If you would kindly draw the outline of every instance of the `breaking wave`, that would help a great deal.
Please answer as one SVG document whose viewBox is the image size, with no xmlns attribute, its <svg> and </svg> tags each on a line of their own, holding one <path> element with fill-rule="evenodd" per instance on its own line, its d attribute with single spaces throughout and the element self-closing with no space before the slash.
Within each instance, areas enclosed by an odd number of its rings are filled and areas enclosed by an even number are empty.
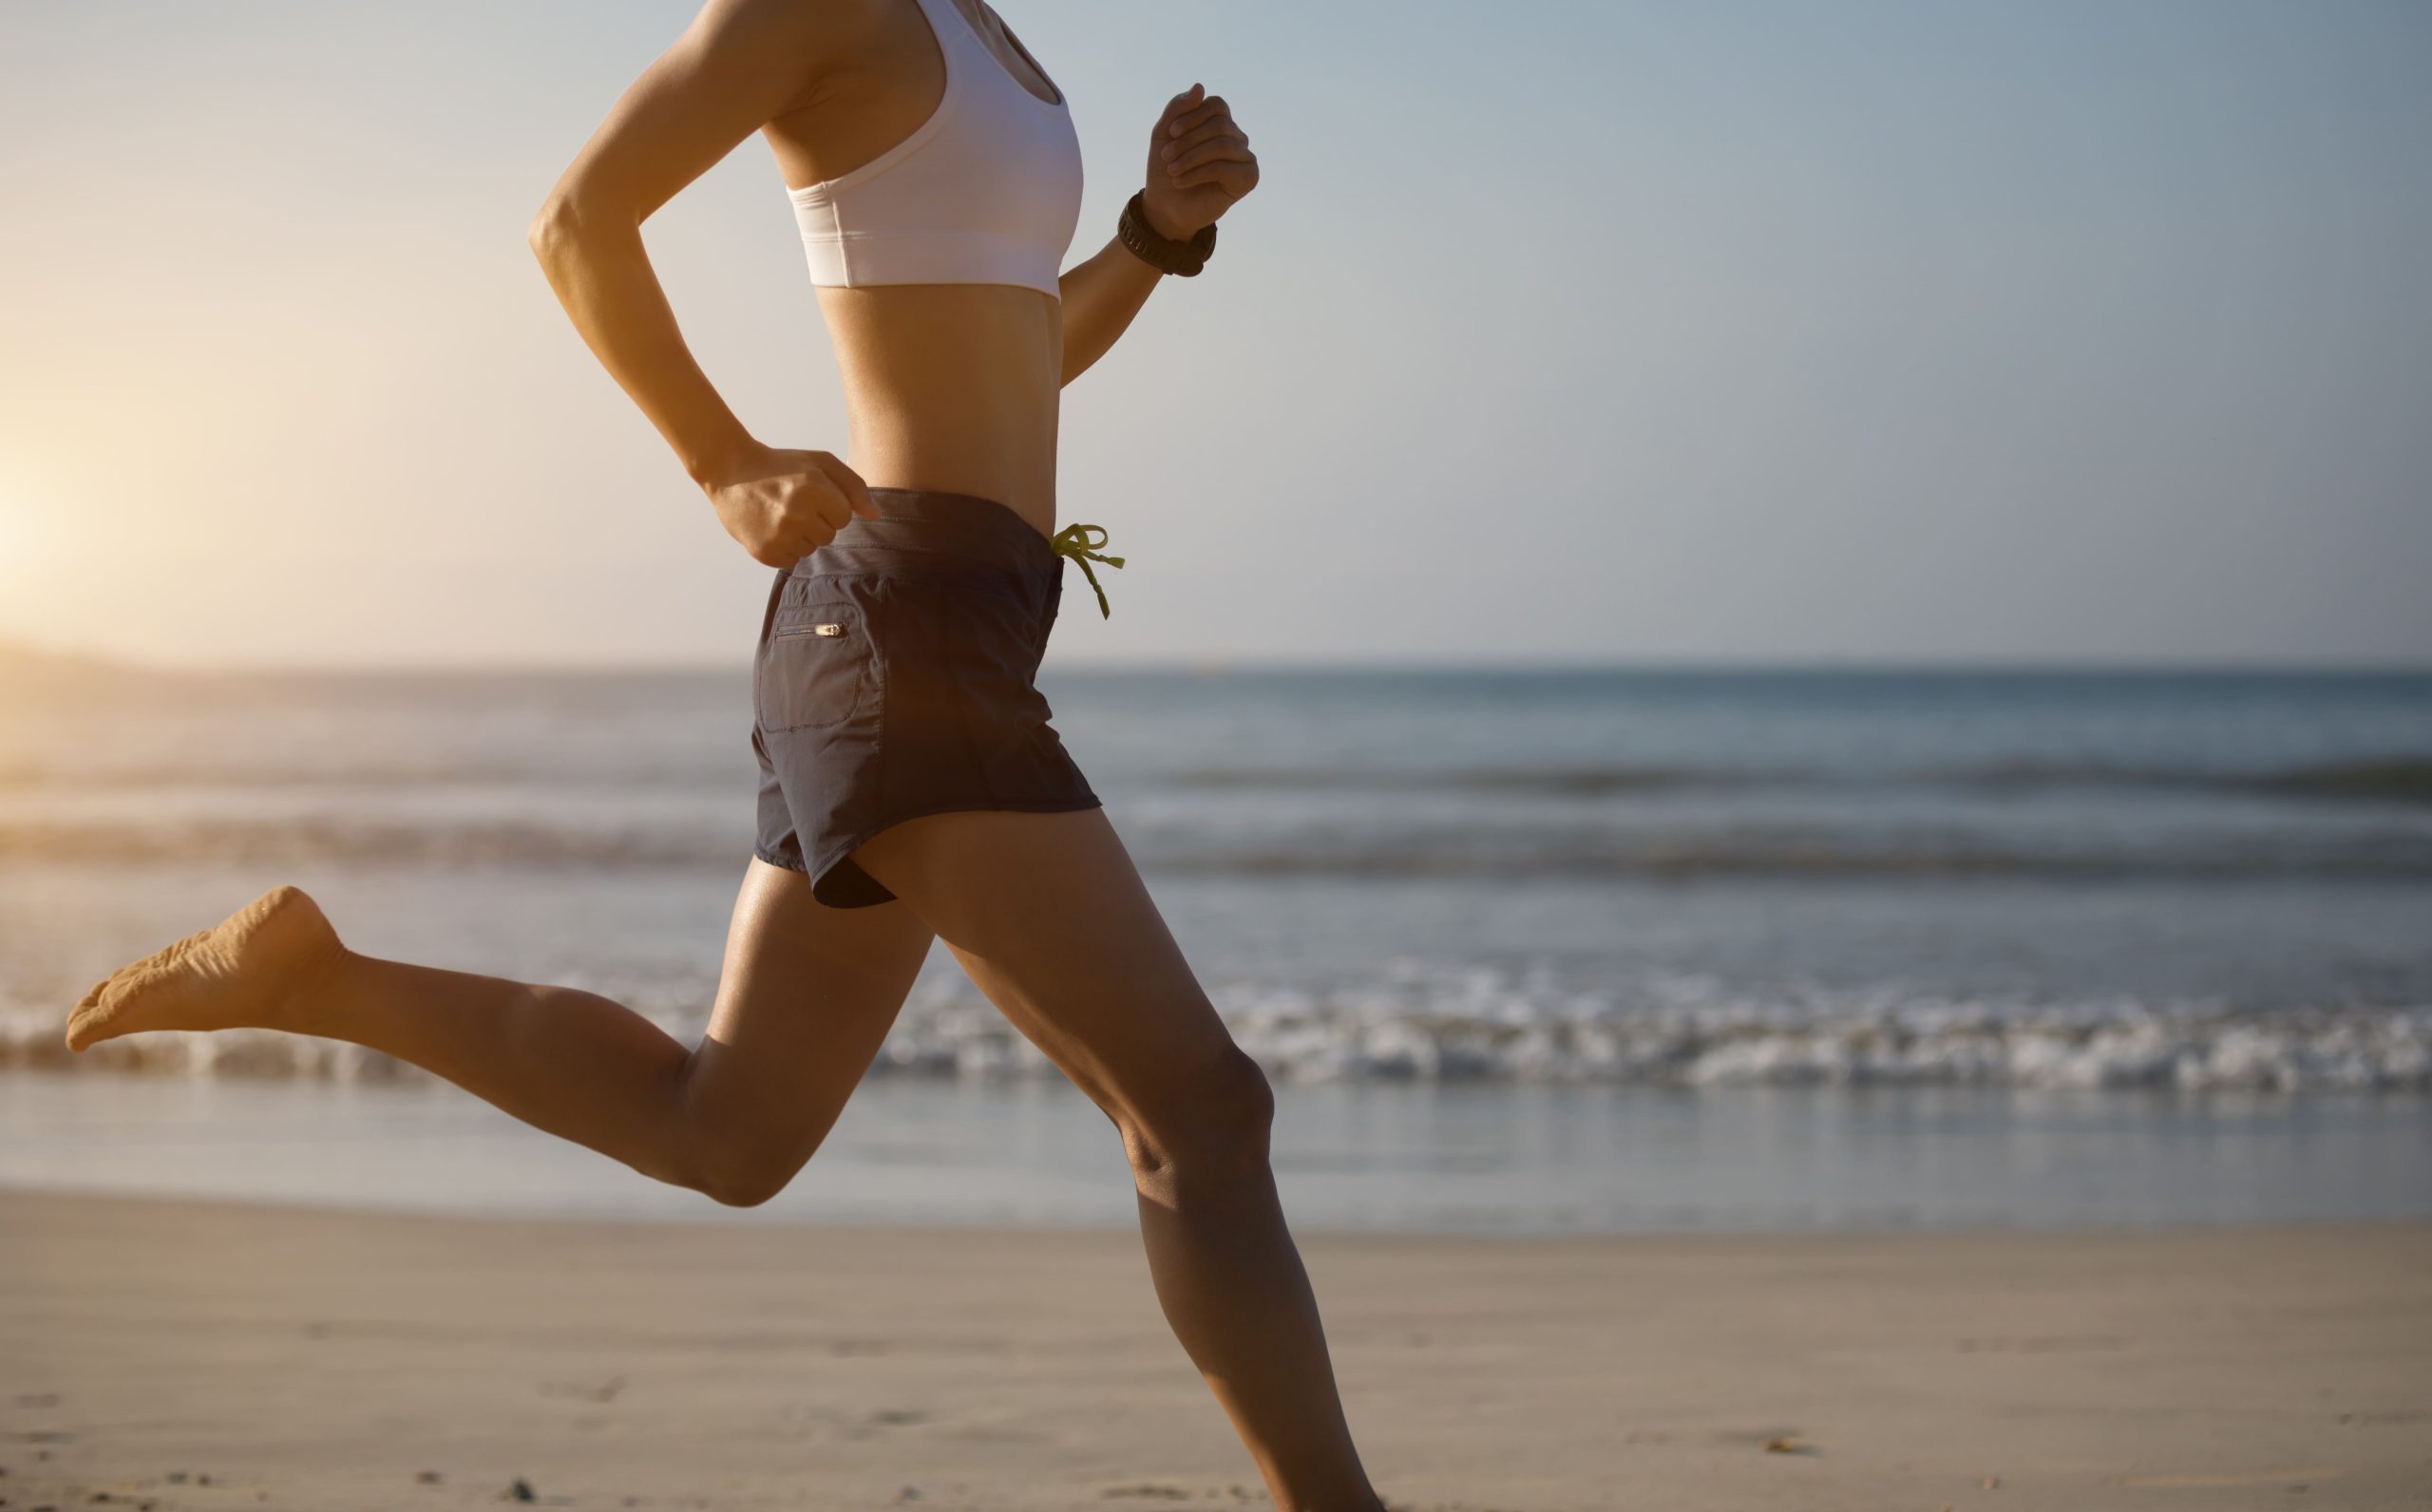
<svg viewBox="0 0 2432 1512">
<path fill-rule="evenodd" d="M 2396 754 L 2385 757 L 2250 770 L 2093 762 L 2011 761 L 1854 770 L 1833 767 L 1595 765 L 1409 768 L 1381 765 L 1184 767 L 1158 779 L 1183 789 L 1468 793 L 1573 799 L 1768 789 L 1953 791 L 1993 797 L 2056 792 L 2162 792 L 2432 805 L 2432 755 Z M 455 753 L 444 759 L 351 753 L 351 759 L 279 762 L 250 752 L 215 762 L 209 752 L 183 754 L 177 760 L 18 760 L 0 764 L 0 792 L 221 789 L 282 791 L 316 787 L 445 787 L 563 780 L 565 770 L 551 765 L 540 753 Z M 725 765 L 659 772 L 658 777 L 721 789 L 733 775 Z"/>
<path fill-rule="evenodd" d="M 1137 827 L 1130 844 L 1143 868 L 1172 874 L 1247 877 L 1543 879 L 1591 880 L 2005 879 L 2086 881 L 2304 879 L 2414 882 L 2432 879 L 2432 832 L 2398 829 L 2316 834 L 1988 833 L 1961 826 L 1809 824 L 1668 826 L 1350 822 L 1299 827 L 1287 835 L 1228 835 L 1213 823 Z M 199 863 L 238 866 L 355 863 L 436 867 L 723 868 L 741 864 L 750 838 L 728 825 L 679 821 L 281 818 L 241 817 L 122 822 L 0 821 L 0 862 L 109 864 Z"/>
<path fill-rule="evenodd" d="M 1758 994 L 1690 976 L 1651 981 L 1624 992 L 1568 985 L 1547 973 L 1401 963 L 1370 980 L 1309 986 L 1249 981 L 1217 985 L 1212 994 L 1240 1043 L 1280 1079 L 1292 1082 L 1601 1084 L 1618 1087 L 1869 1086 L 2423 1094 L 2432 1091 L 2432 1007 L 2232 1010 L 2214 1004 L 1960 999 L 1884 989 Z M 71 1057 L 59 1043 L 60 1009 L 0 1005 L 0 1067 L 372 1082 L 421 1079 L 425 1073 L 357 1046 L 265 1032 L 134 1035 Z M 1053 1077 L 1049 1063 L 976 993 L 960 985 L 916 993 L 878 1059 L 873 1074 L 996 1080 Z M 585 984 L 624 996 L 680 1037 L 697 1037 L 710 984 L 700 982 L 678 1002 L 667 985 L 618 992 L 617 983 Z"/>
<path fill-rule="evenodd" d="M 1391 790 L 1527 794 L 1571 798 L 1768 788 L 1852 788 L 1952 789 L 1986 795 L 2018 795 L 2060 791 L 2178 791 L 2294 799 L 2432 803 L 2432 757 L 2398 756 L 2386 759 L 2332 763 L 2251 772 L 2098 763 L 2008 762 L 1865 772 L 1790 768 L 1601 765 L 1446 769 L 1199 768 L 1176 773 L 1177 784 L 1196 787 L 1380 791 Z"/>
</svg>

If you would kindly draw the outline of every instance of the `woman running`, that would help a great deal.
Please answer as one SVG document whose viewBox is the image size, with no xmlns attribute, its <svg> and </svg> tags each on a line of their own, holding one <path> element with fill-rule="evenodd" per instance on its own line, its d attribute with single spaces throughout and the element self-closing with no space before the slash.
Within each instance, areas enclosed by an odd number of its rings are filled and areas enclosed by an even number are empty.
<svg viewBox="0 0 2432 1512">
<path fill-rule="evenodd" d="M 347 949 L 309 896 L 287 887 L 99 983 L 71 1012 L 71 1048 L 142 1030 L 267 1028 L 352 1041 L 423 1067 L 539 1127 L 730 1204 L 765 1203 L 807 1162 L 881 1048 L 936 936 L 983 992 L 1111 1117 L 1128 1149 L 1154 1287 L 1170 1325 L 1243 1437 L 1281 1509 L 1378 1509 L 1345 1425 L 1312 1291 L 1283 1218 L 1268 1162 L 1269 1086 L 1214 1012 L 1033 686 L 1070 558 L 1120 565 L 1093 525 L 1055 529 L 1058 390 L 1106 354 L 1164 275 L 1195 274 L 1212 252 L 1215 220 L 1257 184 L 1259 165 L 1224 101 L 1195 85 L 1168 103 L 1150 136 L 1145 181 L 1104 248 L 1059 274 L 1078 217 L 1083 166 L 1064 95 L 982 0 L 711 0 L 687 32 L 629 88 L 545 200 L 531 243 L 587 345 L 674 448 L 728 533 L 777 572 L 755 656 L 753 744 L 760 759 L 759 822 L 705 1039 L 688 1049 L 627 1008 L 591 993 L 368 957 Z M 845 383 L 850 457 L 766 445 L 747 432 L 690 355 L 644 250 L 642 221 L 756 130 L 787 181 Z"/>
</svg>

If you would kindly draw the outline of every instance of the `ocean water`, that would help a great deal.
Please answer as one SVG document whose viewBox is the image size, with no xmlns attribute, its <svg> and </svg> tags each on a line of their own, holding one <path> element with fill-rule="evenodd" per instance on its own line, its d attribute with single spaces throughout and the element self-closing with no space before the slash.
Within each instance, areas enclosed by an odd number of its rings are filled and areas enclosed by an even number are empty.
<svg viewBox="0 0 2432 1512">
<path fill-rule="evenodd" d="M 2432 1213 L 2432 675 L 2082 672 L 1054 671 L 1041 686 L 1213 999 L 1285 1092 L 1279 1155 L 1288 1183 L 1348 1222 L 1520 1228 L 1892 1221 L 2114 1221 Z M 171 675 L 92 670 L 0 681 L 0 1181 L 397 1200 L 655 1211 L 662 1197 L 595 1155 L 544 1146 L 464 1096 L 355 1049 L 279 1036 L 146 1036 L 69 1062 L 56 1047 L 60 1013 L 98 974 L 288 879 L 314 889 L 358 949 L 609 992 L 683 1034 L 698 1033 L 752 827 L 745 673 Z M 997 1213 L 1088 1222 L 1128 1216 L 1118 1152 L 1106 1199 L 1104 1126 L 937 951 L 855 1109 L 884 1157 L 827 1150 L 811 1212 L 917 1219 Z M 328 1164 L 349 1138 L 399 1125 L 455 1129 L 418 1179 Z M 901 1158 L 898 1125 L 972 1134 L 933 1141 L 933 1163 Z M 2106 1169 L 2052 1181 L 2049 1152 L 2067 1147 Z M 218 1176 L 192 1169 L 217 1148 L 245 1151 Z"/>
</svg>

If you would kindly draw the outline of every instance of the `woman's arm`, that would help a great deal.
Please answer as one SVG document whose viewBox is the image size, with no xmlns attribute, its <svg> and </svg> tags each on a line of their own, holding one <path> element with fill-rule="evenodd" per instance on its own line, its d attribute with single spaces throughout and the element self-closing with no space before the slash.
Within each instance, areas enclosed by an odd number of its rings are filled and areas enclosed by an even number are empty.
<svg viewBox="0 0 2432 1512">
<path fill-rule="evenodd" d="M 1067 385 L 1097 361 L 1123 333 L 1165 274 L 1126 249 L 1119 238 L 1112 238 L 1094 256 L 1067 270 L 1059 278 L 1063 331 L 1063 365 L 1061 383 Z"/>
<path fill-rule="evenodd" d="M 626 91 L 562 176 L 531 226 L 530 242 L 563 307 L 595 355 L 654 424 L 712 501 L 726 528 L 760 561 L 782 567 L 824 544 L 856 512 L 872 514 L 866 490 L 847 466 L 828 453 L 772 449 L 755 443 L 693 359 L 647 255 L 639 227 L 647 217 L 763 124 L 801 104 L 808 85 L 850 43 L 853 7 L 786 0 L 710 0 L 684 35 Z"/>
<path fill-rule="evenodd" d="M 1258 162 L 1222 96 L 1210 97 L 1196 84 L 1169 102 L 1153 130 L 1142 208 L 1152 229 L 1173 240 L 1186 240 L 1218 218 L 1258 183 Z M 1115 237 L 1094 255 L 1060 277 L 1064 361 L 1061 382 L 1067 385 L 1099 359 L 1124 332 L 1164 274 L 1132 254 Z"/>
</svg>

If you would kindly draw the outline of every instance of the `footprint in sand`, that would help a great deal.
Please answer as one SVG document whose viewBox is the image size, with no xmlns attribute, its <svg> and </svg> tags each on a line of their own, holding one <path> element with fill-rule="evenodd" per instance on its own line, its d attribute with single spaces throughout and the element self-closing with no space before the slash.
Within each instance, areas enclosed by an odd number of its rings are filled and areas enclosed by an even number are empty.
<svg viewBox="0 0 2432 1512">
<path fill-rule="evenodd" d="M 2230 1488 L 2305 1482 L 2308 1483 L 2336 1478 L 2347 1473 L 2344 1467 L 2301 1466 L 2239 1472 L 2160 1474 L 2123 1478 L 2118 1484 L 2127 1487 L 2166 1489 Z"/>
<path fill-rule="evenodd" d="M 301 890 L 286 885 L 268 892 L 220 923 L 121 969 L 91 989 L 70 1012 L 65 1039 L 71 1051 L 130 1032 L 168 1030 L 214 1030 L 243 1027 L 279 1027 L 274 1021 L 300 986 L 343 956 L 343 946 L 317 905 Z"/>
</svg>

